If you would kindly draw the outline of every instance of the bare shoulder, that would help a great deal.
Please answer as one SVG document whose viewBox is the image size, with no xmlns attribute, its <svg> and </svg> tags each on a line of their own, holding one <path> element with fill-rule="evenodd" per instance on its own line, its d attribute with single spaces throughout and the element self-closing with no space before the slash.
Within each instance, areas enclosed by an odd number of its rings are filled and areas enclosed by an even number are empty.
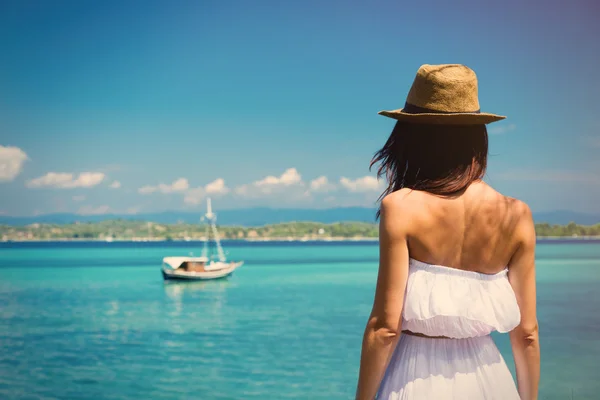
<svg viewBox="0 0 600 400">
<path fill-rule="evenodd" d="M 495 224 L 510 238 L 512 243 L 518 247 L 525 241 L 535 240 L 535 231 L 531 209 L 527 203 L 519 199 L 504 195 L 485 183 L 481 188 L 482 192 L 486 193 L 485 197 L 489 198 L 488 207 L 488 212 L 492 215 L 491 220 L 495 221 Z"/>
<path fill-rule="evenodd" d="M 395 235 L 405 235 L 409 230 L 415 215 L 421 207 L 419 205 L 419 201 L 420 193 L 409 189 L 403 188 L 387 195 L 381 200 L 381 229 L 385 230 L 388 234 Z"/>
<path fill-rule="evenodd" d="M 507 202 L 510 211 L 513 215 L 519 224 L 522 223 L 527 223 L 533 220 L 532 213 L 530 208 L 528 204 L 521 200 L 512 197 L 504 196 Z"/>
<path fill-rule="evenodd" d="M 531 219 L 531 211 L 529 206 L 523 201 L 503 194 L 486 183 L 480 185 L 481 190 L 490 201 L 491 207 L 495 213 L 502 209 L 501 218 L 506 221 L 507 221 L 512 225 L 521 221 Z M 500 208 L 499 205 L 503 205 Z"/>
<path fill-rule="evenodd" d="M 513 234 L 518 243 L 521 244 L 535 245 L 536 236 L 535 235 L 535 228 L 531 209 L 528 204 L 516 198 L 506 197 L 509 207 L 510 212 L 514 221 L 514 227 Z"/>
<path fill-rule="evenodd" d="M 419 203 L 420 192 L 405 188 L 393 192 L 384 197 L 381 202 L 382 215 L 385 212 L 388 216 L 403 213 L 410 209 L 415 210 L 415 205 Z"/>
</svg>

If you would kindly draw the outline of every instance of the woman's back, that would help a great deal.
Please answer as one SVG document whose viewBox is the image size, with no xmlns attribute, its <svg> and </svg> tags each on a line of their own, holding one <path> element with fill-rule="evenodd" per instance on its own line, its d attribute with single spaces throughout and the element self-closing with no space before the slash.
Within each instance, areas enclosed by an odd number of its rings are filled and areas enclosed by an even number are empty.
<svg viewBox="0 0 600 400">
<path fill-rule="evenodd" d="M 519 219 L 523 217 L 526 206 L 518 200 L 505 197 L 480 180 L 470 185 L 463 193 L 450 197 L 440 197 L 427 192 L 405 189 L 395 192 L 388 196 L 392 202 L 404 203 L 398 207 L 411 210 L 406 216 L 408 220 L 403 222 L 409 224 L 408 250 L 411 258 L 427 263 L 489 274 L 497 273 L 507 267 L 518 245 L 517 237 L 513 234 Z"/>
</svg>

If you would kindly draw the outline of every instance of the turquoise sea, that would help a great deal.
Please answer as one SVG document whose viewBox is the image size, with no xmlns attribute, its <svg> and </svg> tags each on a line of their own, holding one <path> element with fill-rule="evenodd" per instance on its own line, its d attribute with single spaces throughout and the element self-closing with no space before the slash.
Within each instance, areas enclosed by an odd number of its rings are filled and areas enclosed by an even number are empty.
<svg viewBox="0 0 600 400">
<path fill-rule="evenodd" d="M 377 243 L 261 243 L 225 242 L 231 258 L 247 261 L 228 281 L 164 283 L 159 271 L 162 256 L 199 254 L 200 244 L 188 242 L 138 243 L 0 243 L 0 399 L 351 399 L 354 393 L 363 330 L 371 305 L 377 269 Z M 600 242 L 544 242 L 537 245 L 538 306 L 541 331 L 542 365 L 541 399 L 600 399 Z M 493 336 L 511 368 L 512 359 L 507 335 Z"/>
</svg>

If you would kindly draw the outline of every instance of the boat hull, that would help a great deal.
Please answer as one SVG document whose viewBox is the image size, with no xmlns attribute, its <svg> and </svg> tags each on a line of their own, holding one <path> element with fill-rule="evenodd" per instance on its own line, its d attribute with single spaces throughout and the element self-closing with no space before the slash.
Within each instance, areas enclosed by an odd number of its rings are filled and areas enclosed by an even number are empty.
<svg viewBox="0 0 600 400">
<path fill-rule="evenodd" d="M 227 268 L 216 270 L 200 272 L 186 271 L 174 270 L 163 266 L 162 270 L 161 270 L 164 280 L 172 280 L 195 281 L 222 279 L 229 277 L 235 270 L 243 264 L 241 261 L 236 263 L 233 263 Z"/>
</svg>

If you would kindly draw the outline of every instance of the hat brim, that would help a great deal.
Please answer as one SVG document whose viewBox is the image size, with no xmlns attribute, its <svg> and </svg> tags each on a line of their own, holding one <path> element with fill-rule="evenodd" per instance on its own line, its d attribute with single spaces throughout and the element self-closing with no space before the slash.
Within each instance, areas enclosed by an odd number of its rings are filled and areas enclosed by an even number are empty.
<svg viewBox="0 0 600 400">
<path fill-rule="evenodd" d="M 437 124 L 460 125 L 474 125 L 487 124 L 505 119 L 507 117 L 494 114 L 486 113 L 422 113 L 416 114 L 403 112 L 403 108 L 397 110 L 385 111 L 381 111 L 377 114 L 398 120 L 422 124 Z"/>
</svg>

